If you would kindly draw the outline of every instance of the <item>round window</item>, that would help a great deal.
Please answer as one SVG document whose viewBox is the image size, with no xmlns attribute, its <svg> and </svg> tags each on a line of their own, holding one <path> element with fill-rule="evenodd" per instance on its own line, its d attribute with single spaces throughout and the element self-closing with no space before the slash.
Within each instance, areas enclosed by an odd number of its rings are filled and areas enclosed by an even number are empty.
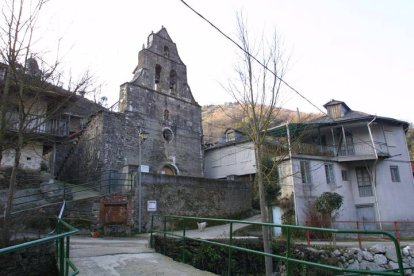
<svg viewBox="0 0 414 276">
<path fill-rule="evenodd" d="M 173 138 L 173 133 L 171 129 L 167 128 L 165 129 L 164 129 L 162 133 L 163 135 L 164 140 L 167 140 L 165 141 L 170 142 Z"/>
</svg>

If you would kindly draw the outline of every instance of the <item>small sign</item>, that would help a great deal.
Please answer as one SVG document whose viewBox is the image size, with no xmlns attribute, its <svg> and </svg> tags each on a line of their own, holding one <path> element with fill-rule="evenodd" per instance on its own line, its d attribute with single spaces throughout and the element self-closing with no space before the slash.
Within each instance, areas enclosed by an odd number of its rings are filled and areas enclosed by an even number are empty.
<svg viewBox="0 0 414 276">
<path fill-rule="evenodd" d="M 147 203 L 147 211 L 152 212 L 158 211 L 157 210 L 157 201 L 155 200 L 148 200 Z"/>
<path fill-rule="evenodd" d="M 142 173 L 149 173 L 149 166 L 147 165 L 142 165 L 141 164 L 140 169 Z"/>
</svg>

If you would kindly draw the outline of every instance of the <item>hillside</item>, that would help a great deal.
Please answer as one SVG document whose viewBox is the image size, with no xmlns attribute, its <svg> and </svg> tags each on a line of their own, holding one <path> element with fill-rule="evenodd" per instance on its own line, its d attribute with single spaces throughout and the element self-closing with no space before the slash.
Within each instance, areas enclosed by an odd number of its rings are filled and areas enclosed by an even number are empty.
<svg viewBox="0 0 414 276">
<path fill-rule="evenodd" d="M 227 103 L 223 105 L 208 105 L 202 107 L 202 123 L 204 135 L 204 142 L 213 143 L 217 142 L 227 128 L 235 128 L 240 129 L 242 128 L 243 114 L 239 106 L 235 103 Z M 275 126 L 282 123 L 289 122 L 295 122 L 307 120 L 320 116 L 320 114 L 308 113 L 300 112 L 299 117 L 297 111 L 294 111 L 282 108 L 275 111 L 274 119 L 271 125 Z"/>
</svg>

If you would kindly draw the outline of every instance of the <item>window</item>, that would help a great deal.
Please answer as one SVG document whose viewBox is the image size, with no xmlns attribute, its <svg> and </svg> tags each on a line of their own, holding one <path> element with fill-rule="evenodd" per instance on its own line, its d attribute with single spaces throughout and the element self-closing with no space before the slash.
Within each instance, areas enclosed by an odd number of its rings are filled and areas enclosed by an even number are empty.
<svg viewBox="0 0 414 276">
<path fill-rule="evenodd" d="M 341 172 L 343 182 L 344 181 L 348 181 L 348 171 L 347 170 L 342 170 Z"/>
<path fill-rule="evenodd" d="M 310 166 L 310 162 L 308 161 L 300 161 L 300 170 L 302 181 L 302 183 L 306 183 L 310 184 L 311 182 Z"/>
<path fill-rule="evenodd" d="M 162 67 L 158 64 L 156 64 L 155 69 L 155 83 L 158 84 L 160 80 L 161 73 Z"/>
<path fill-rule="evenodd" d="M 165 128 L 162 133 L 164 140 L 168 142 L 171 142 L 174 136 L 172 130 L 168 128 Z"/>
<path fill-rule="evenodd" d="M 400 177 L 399 170 L 398 166 L 390 166 L 390 170 L 392 182 L 400 182 Z"/>
<path fill-rule="evenodd" d="M 164 111 L 164 120 L 169 120 L 169 111 L 170 110 L 166 109 Z"/>
<path fill-rule="evenodd" d="M 371 181 L 369 173 L 366 167 L 356 167 L 356 173 L 358 186 L 359 194 L 360 197 L 366 197 L 373 196 L 373 193 Z"/>
<path fill-rule="evenodd" d="M 325 172 L 327 184 L 335 184 L 335 178 L 334 173 L 333 164 L 329 163 L 325 163 Z"/>
<path fill-rule="evenodd" d="M 235 140 L 235 134 L 234 130 L 230 130 L 226 132 L 226 142 L 236 141 Z"/>
<path fill-rule="evenodd" d="M 168 46 L 164 46 L 164 56 L 168 58 L 169 56 L 169 50 Z"/>
<path fill-rule="evenodd" d="M 170 73 L 170 89 L 175 91 L 176 89 L 177 78 L 177 74 L 175 70 L 171 70 Z"/>
</svg>

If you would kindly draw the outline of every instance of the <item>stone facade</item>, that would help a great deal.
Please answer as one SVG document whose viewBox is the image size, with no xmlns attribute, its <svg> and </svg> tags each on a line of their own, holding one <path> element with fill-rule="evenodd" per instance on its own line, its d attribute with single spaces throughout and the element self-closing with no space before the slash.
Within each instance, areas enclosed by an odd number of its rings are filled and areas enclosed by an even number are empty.
<svg viewBox="0 0 414 276">
<path fill-rule="evenodd" d="M 133 81 L 122 84 L 120 90 L 119 113 L 104 111 L 99 112 L 90 120 L 69 160 L 59 158 L 65 162 L 65 171 L 63 178 L 74 178 L 97 172 L 110 170 L 121 171 L 125 167 L 146 165 L 149 173 L 202 177 L 203 173 L 202 130 L 201 121 L 201 108 L 194 99 L 187 83 L 186 67 L 179 57 L 175 45 L 164 27 L 157 33 L 152 33 L 149 37 L 147 46 L 139 54 L 138 65 L 134 72 Z M 142 132 L 146 133 L 148 138 L 140 143 L 140 136 Z M 139 160 L 139 150 L 141 144 L 141 164 Z"/>
<path fill-rule="evenodd" d="M 176 46 L 169 36 L 164 27 L 159 32 L 150 34 L 147 45 L 140 52 L 138 58 L 138 64 L 134 72 L 133 80 L 121 86 L 119 103 L 120 111 L 125 114 L 128 127 L 125 133 L 132 143 L 126 157 L 126 165 L 138 165 L 137 154 L 137 131 L 141 130 L 148 133 L 148 140 L 142 144 L 142 164 L 148 165 L 151 173 L 193 176 L 203 176 L 203 163 L 201 115 L 201 108 L 194 99 L 187 81 L 186 67 L 179 57 Z"/>
</svg>

